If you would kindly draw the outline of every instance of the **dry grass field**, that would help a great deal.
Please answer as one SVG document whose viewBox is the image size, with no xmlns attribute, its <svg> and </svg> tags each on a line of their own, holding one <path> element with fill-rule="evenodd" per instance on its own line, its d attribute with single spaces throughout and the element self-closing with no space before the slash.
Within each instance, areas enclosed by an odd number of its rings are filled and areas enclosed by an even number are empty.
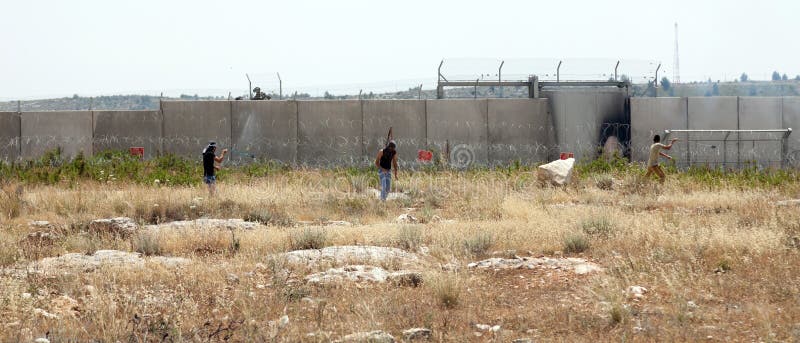
<svg viewBox="0 0 800 343">
<path fill-rule="evenodd" d="M 430 328 L 429 341 L 445 342 L 610 341 L 718 341 L 771 342 L 800 340 L 800 206 L 777 206 L 777 201 L 800 198 L 800 183 L 795 178 L 775 186 L 748 187 L 720 182 L 709 183 L 673 174 L 665 185 L 645 181 L 632 173 L 617 175 L 581 175 L 564 187 L 541 186 L 529 171 L 494 171 L 402 173 L 396 188 L 407 196 L 381 204 L 369 192 L 371 174 L 349 176 L 331 171 L 300 170 L 276 172 L 263 177 L 222 180 L 216 197 L 209 200 L 203 186 L 169 186 L 83 180 L 49 186 L 5 181 L 0 198 L 0 342 L 17 342 L 46 338 L 53 342 L 166 342 L 189 341 L 278 342 L 326 342 L 340 340 L 353 333 L 381 330 L 405 342 L 404 329 Z M 370 257 L 366 260 L 292 264 L 283 253 L 301 249 L 347 245 L 400 248 L 416 259 Z M 413 270 L 422 282 L 379 282 L 342 280 L 320 284 L 308 281 L 305 276 L 348 264 L 371 265 L 388 271 Z M 471 268 L 467 264 L 491 258 L 581 258 L 603 269 L 581 274 L 569 268 Z M 87 256 L 103 250 L 141 253 L 141 257 L 83 267 L 54 265 L 51 258 L 73 253 Z M 231 228 L 209 225 L 158 228 L 145 225 L 199 218 L 237 218 L 260 224 L 252 228 Z M 92 219 L 130 217 L 139 227 L 131 232 L 95 230 L 90 225 Z M 397 223 L 397 217 L 409 213 L 417 222 Z"/>
</svg>

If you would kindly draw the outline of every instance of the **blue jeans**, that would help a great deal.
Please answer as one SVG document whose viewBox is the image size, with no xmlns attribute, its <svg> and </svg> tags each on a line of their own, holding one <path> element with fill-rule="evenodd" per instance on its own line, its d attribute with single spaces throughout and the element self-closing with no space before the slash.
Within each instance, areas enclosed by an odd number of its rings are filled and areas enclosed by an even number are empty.
<svg viewBox="0 0 800 343">
<path fill-rule="evenodd" d="M 380 196 L 382 201 L 386 200 L 391 188 L 391 171 L 381 170 L 379 172 L 380 185 L 381 187 L 381 192 Z"/>
</svg>

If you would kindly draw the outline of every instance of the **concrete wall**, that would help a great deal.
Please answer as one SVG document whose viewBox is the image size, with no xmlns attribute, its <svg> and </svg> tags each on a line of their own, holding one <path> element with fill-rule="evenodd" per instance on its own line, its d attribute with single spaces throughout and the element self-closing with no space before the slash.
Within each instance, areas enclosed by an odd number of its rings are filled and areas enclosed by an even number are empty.
<svg viewBox="0 0 800 343">
<path fill-rule="evenodd" d="M 314 166 L 357 165 L 365 163 L 363 141 L 361 101 L 356 100 L 344 101 L 301 101 L 297 103 L 298 109 L 298 137 L 297 158 L 299 163 Z"/>
<path fill-rule="evenodd" d="M 93 111 L 93 152 L 98 153 L 109 149 L 126 151 L 131 147 L 144 147 L 145 153 L 145 158 L 151 158 L 160 154 L 162 150 L 161 144 L 162 130 L 162 119 L 160 111 Z"/>
<path fill-rule="evenodd" d="M 511 162 L 517 160 L 524 164 L 533 164 L 546 161 L 548 157 L 548 149 L 552 144 L 552 138 L 554 134 L 554 129 L 549 116 L 547 99 L 488 99 L 488 140 L 489 144 L 488 157 L 490 165 L 506 165 Z"/>
<path fill-rule="evenodd" d="M 164 125 L 163 133 L 164 137 L 162 146 L 165 153 L 171 153 L 187 157 L 195 157 L 199 159 L 203 149 L 209 141 L 215 141 L 220 146 L 219 150 L 231 147 L 231 103 L 227 101 L 163 101 L 162 108 Z"/>
<path fill-rule="evenodd" d="M 0 112 L 0 161 L 10 162 L 18 159 L 20 155 L 20 128 L 21 124 L 20 115 L 15 112 Z"/>
<path fill-rule="evenodd" d="M 252 159 L 251 155 L 260 160 L 274 160 L 291 164 L 296 162 L 297 154 L 297 116 L 298 106 L 296 101 L 234 101 L 232 105 L 231 120 L 231 130 L 233 150 L 230 156 L 233 161 L 240 162 L 246 162 Z"/>
<path fill-rule="evenodd" d="M 800 97 L 784 97 L 782 100 L 782 116 L 783 128 L 792 128 L 793 132 L 789 135 L 787 156 L 789 160 L 790 165 L 796 168 L 800 168 Z"/>
<path fill-rule="evenodd" d="M 740 97 L 738 114 L 739 122 L 739 129 L 743 130 L 750 129 L 778 129 L 783 128 L 782 115 L 782 98 L 778 97 Z M 757 133 L 740 133 L 740 139 L 744 140 L 739 143 L 739 159 L 744 162 L 751 161 L 762 166 L 781 167 L 781 147 L 782 143 L 779 141 L 755 141 L 761 139 L 774 139 L 779 136 L 775 134 Z M 753 141 L 743 141 L 748 139 L 752 139 Z"/>
<path fill-rule="evenodd" d="M 631 157 L 633 161 L 646 162 L 649 156 L 649 149 L 654 135 L 658 134 L 665 138 L 664 130 L 672 129 L 688 129 L 687 108 L 687 98 L 631 98 Z M 677 143 L 669 153 L 679 165 L 686 162 L 686 134 L 672 134 L 669 138 L 680 138 L 682 142 Z"/>
<path fill-rule="evenodd" d="M 88 111 L 67 111 L 63 112 L 26 112 L 21 115 L 21 156 L 25 159 L 36 159 L 46 152 L 61 147 L 63 157 L 75 157 L 80 151 L 89 156 L 93 154 L 92 141 L 93 134 L 92 127 L 92 113 Z"/>
<path fill-rule="evenodd" d="M 688 115 L 689 129 L 738 129 L 738 97 L 688 97 Z M 711 167 L 719 167 L 724 166 L 735 167 L 739 157 L 736 140 L 736 133 L 730 134 L 727 142 L 723 140 L 725 134 L 715 133 L 703 134 L 693 133 L 693 139 L 705 139 L 709 141 L 689 142 L 690 155 L 688 159 L 690 163 L 697 165 L 707 165 Z"/>
<path fill-rule="evenodd" d="M 426 135 L 427 126 L 426 119 L 426 102 L 422 100 L 366 100 L 362 102 L 363 116 L 363 124 L 366 159 L 370 161 L 375 158 L 378 150 L 384 148 L 389 126 L 393 131 L 393 136 L 398 146 L 398 161 L 401 166 L 409 167 L 417 164 L 416 160 L 418 151 L 427 148 Z"/>
<path fill-rule="evenodd" d="M 574 89 L 551 89 L 541 91 L 542 97 L 548 98 L 552 120 L 555 130 L 555 143 L 551 159 L 557 157 L 558 152 L 573 152 L 576 159 L 583 160 L 595 159 L 598 155 L 599 148 L 608 136 L 620 134 L 619 130 L 626 130 L 629 120 L 625 114 L 625 99 L 627 95 L 624 89 L 608 88 L 576 88 Z"/>
<path fill-rule="evenodd" d="M 556 157 L 558 151 L 574 151 L 581 158 L 593 158 L 602 139 L 625 125 L 625 92 L 613 89 L 544 90 L 549 99 L 494 99 L 342 101 L 276 101 L 262 102 L 240 101 L 164 101 L 162 111 L 77 111 L 14 113 L 0 113 L 0 160 L 35 159 L 46 151 L 61 147 L 67 157 L 82 151 L 87 154 L 109 148 L 126 149 L 132 146 L 145 146 L 148 157 L 158 154 L 160 141 L 164 151 L 197 158 L 209 140 L 217 141 L 223 148 L 233 148 L 232 159 L 243 162 L 250 160 L 247 155 L 312 166 L 369 165 L 385 139 L 388 127 L 392 125 L 404 165 L 415 166 L 417 150 L 431 148 L 440 152 L 451 151 L 447 156 L 454 166 L 503 165 L 518 159 L 525 163 L 545 162 Z M 800 128 L 800 97 L 771 98 L 755 97 L 709 97 L 705 98 L 631 98 L 632 156 L 635 161 L 645 161 L 653 134 L 669 129 L 749 129 Z M 689 162 L 719 166 L 727 159 L 729 167 L 753 159 L 761 163 L 779 159 L 780 142 L 745 142 L 738 144 L 732 135 L 724 156 L 721 134 L 709 135 L 710 142 L 697 142 L 687 154 L 685 134 L 677 134 L 680 141 L 671 153 L 682 166 Z M 789 137 L 788 155 L 800 168 L 800 133 Z M 743 133 L 741 138 L 761 138 Z M 613 129 L 607 123 L 621 125 Z"/>
<path fill-rule="evenodd" d="M 427 135 L 428 145 L 443 153 L 448 153 L 449 161 L 452 166 L 464 168 L 474 165 L 488 165 L 488 100 L 470 100 L 454 99 L 452 100 L 427 100 Z"/>
</svg>

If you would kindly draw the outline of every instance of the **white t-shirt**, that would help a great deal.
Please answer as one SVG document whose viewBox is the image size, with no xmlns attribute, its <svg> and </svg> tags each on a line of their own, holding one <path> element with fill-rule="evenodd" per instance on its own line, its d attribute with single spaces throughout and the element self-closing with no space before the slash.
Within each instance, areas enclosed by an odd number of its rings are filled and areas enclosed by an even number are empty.
<svg viewBox="0 0 800 343">
<path fill-rule="evenodd" d="M 655 143 L 651 145 L 650 149 L 650 153 L 648 163 L 648 167 L 655 166 L 659 165 L 658 164 L 659 158 L 659 152 L 667 146 L 661 143 Z"/>
</svg>

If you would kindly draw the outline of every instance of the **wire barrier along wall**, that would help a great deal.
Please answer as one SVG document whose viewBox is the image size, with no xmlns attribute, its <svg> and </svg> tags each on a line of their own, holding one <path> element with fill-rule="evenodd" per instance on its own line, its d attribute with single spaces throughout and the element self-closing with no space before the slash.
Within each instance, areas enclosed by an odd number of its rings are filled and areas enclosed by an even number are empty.
<svg viewBox="0 0 800 343">
<path fill-rule="evenodd" d="M 684 166 L 721 166 L 727 168 L 751 165 L 759 165 L 768 167 L 783 168 L 788 164 L 795 166 L 797 161 L 788 155 L 788 139 L 792 132 L 791 128 L 786 129 L 758 130 L 665 130 L 665 143 L 671 138 L 680 138 L 679 142 L 675 143 L 685 154 L 680 164 Z"/>
</svg>

